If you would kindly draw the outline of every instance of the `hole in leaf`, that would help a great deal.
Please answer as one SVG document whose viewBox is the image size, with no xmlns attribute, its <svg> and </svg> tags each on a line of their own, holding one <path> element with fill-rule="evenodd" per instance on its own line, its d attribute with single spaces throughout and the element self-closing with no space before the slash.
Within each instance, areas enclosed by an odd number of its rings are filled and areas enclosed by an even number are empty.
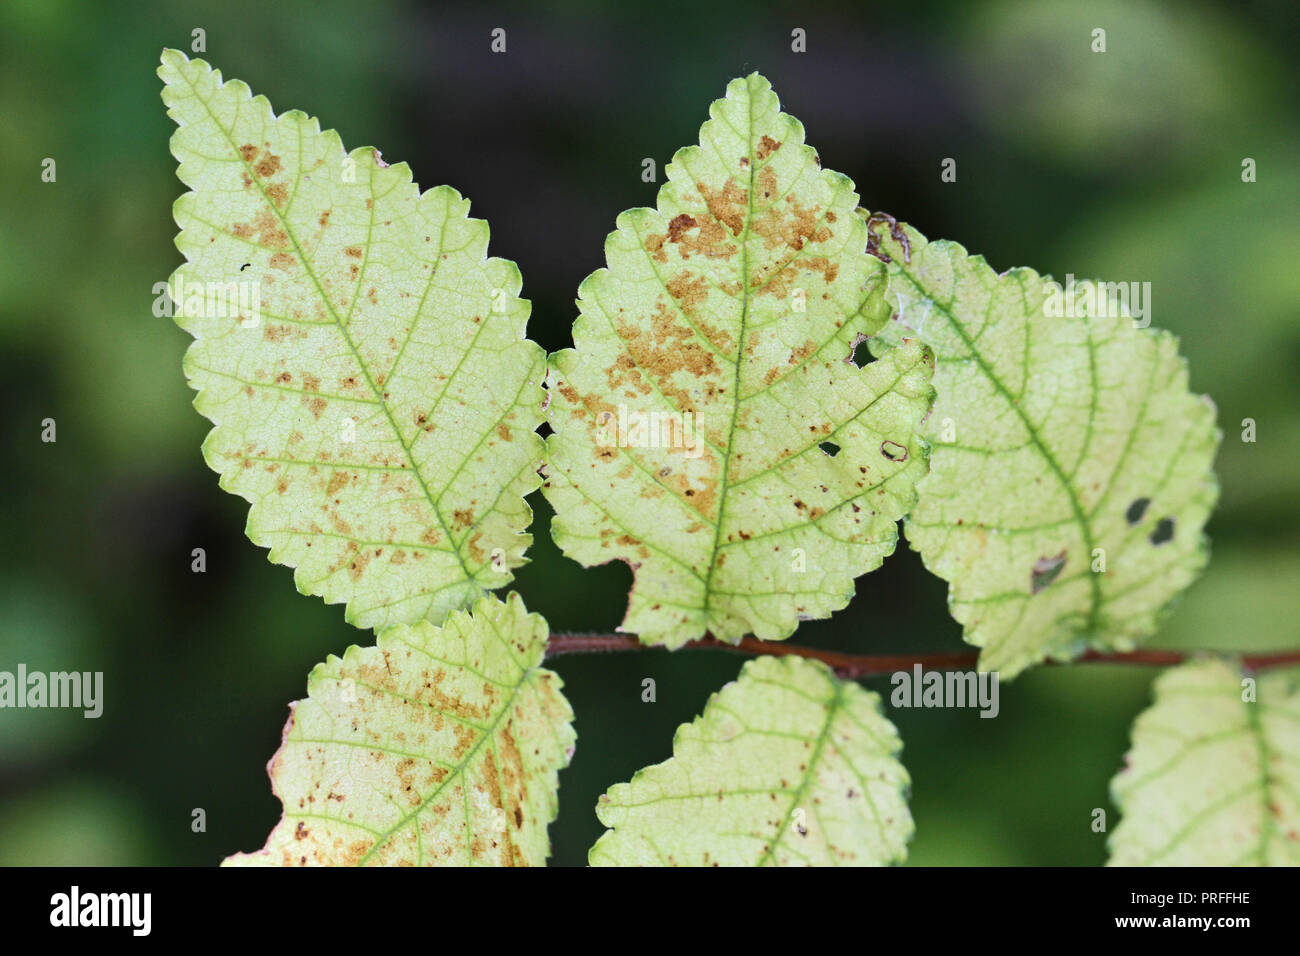
<svg viewBox="0 0 1300 956">
<path fill-rule="evenodd" d="M 869 348 L 865 347 L 869 337 L 866 334 L 859 332 L 850 344 L 850 353 L 844 360 L 846 364 L 851 364 L 858 368 L 862 368 L 874 361 Z"/>
<path fill-rule="evenodd" d="M 1153 545 L 1159 545 L 1167 542 L 1172 539 L 1174 535 L 1175 525 L 1174 519 L 1167 517 L 1160 520 L 1153 531 L 1150 536 L 1150 540 Z"/>
<path fill-rule="evenodd" d="M 537 432 L 542 438 L 546 438 L 553 433 L 553 429 L 548 422 L 543 421 L 537 430 Z"/>
<path fill-rule="evenodd" d="M 1132 502 L 1126 511 L 1126 520 L 1131 525 L 1136 525 L 1141 521 L 1150 503 L 1150 498 L 1138 498 Z"/>
<path fill-rule="evenodd" d="M 908 456 L 908 451 L 906 447 L 893 441 L 885 440 L 880 446 L 882 455 L 892 461 L 898 462 L 907 460 Z"/>
<path fill-rule="evenodd" d="M 1037 594 L 1048 586 L 1058 577 L 1066 562 L 1066 551 L 1062 552 L 1054 557 L 1041 557 L 1035 563 L 1031 572 L 1031 592 Z"/>
<path fill-rule="evenodd" d="M 819 444 L 819 448 L 830 457 L 835 457 L 841 450 L 839 446 L 832 442 L 827 441 Z"/>
</svg>

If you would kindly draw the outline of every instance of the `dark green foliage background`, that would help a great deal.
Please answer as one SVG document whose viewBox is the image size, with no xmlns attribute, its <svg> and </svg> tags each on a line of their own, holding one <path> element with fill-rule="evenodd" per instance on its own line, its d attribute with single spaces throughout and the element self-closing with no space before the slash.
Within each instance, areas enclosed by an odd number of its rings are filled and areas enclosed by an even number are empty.
<svg viewBox="0 0 1300 956">
<path fill-rule="evenodd" d="M 1234 3 L 1075 2 L 787 7 L 756 3 L 522 4 L 303 3 L 11 0 L 0 7 L 0 426 L 6 462 L 0 472 L 0 668 L 104 670 L 106 707 L 98 722 L 62 711 L 0 711 L 0 863 L 214 863 L 230 852 L 259 846 L 279 815 L 264 769 L 313 663 L 371 637 L 344 624 L 341 609 L 295 593 L 290 574 L 242 537 L 247 505 L 219 490 L 198 449 L 209 425 L 194 410 L 179 364 L 189 336 L 151 312 L 153 289 L 179 262 L 169 207 L 179 193 L 155 68 L 164 45 L 189 49 L 192 28 L 207 30 L 207 59 L 284 109 L 302 108 L 340 131 L 346 145 L 376 144 L 390 162 L 407 159 L 421 185 L 454 184 L 493 225 L 492 252 L 519 262 L 533 307 L 532 334 L 550 350 L 567 345 L 577 283 L 602 262 L 602 241 L 622 208 L 653 204 L 656 187 L 640 181 L 641 161 L 687 145 L 731 76 L 763 70 L 829 166 L 854 177 L 865 202 L 984 254 L 998 269 L 1025 263 L 1049 274 L 1153 282 L 1153 321 L 1180 334 L 1195 388 L 1214 396 L 1225 433 L 1211 570 L 1183 599 L 1158 641 L 1165 646 L 1243 648 L 1296 644 L 1300 614 L 1296 448 L 1300 443 L 1300 268 L 1297 75 L 1291 1 Z M 981 721 L 974 711 L 894 711 L 913 778 L 914 864 L 1100 864 L 1105 840 L 1088 825 L 1125 753 L 1129 723 L 1145 702 L 1153 670 L 1096 665 L 1035 670 L 1003 689 L 1000 718 Z M 580 864 L 600 829 L 592 808 L 603 788 L 670 754 L 672 731 L 739 669 L 739 658 L 711 651 L 558 659 L 577 717 L 579 751 L 561 780 L 561 813 L 552 830 L 556 864 Z M 841 615 L 801 627 L 798 640 L 864 652 L 959 648 L 959 632 L 946 613 L 944 588 L 904 545 Z M 585 570 L 558 555 L 545 535 L 551 514 L 539 497 L 532 561 L 517 588 L 557 631 L 610 630 L 620 621 L 630 577 L 624 566 Z M 509 53 L 489 53 L 489 31 L 508 28 Z M 808 53 L 790 53 L 790 29 L 808 30 Z M 40 443 L 40 421 L 57 418 L 58 444 Z M 940 183 L 941 158 L 958 159 L 958 182 Z M 191 548 L 207 549 L 208 573 L 190 573 Z M 1090 53 L 1090 31 L 1108 29 L 1108 53 Z M 58 160 L 58 183 L 39 182 L 42 158 Z M 1256 418 L 1259 442 L 1242 444 L 1239 422 Z M 1258 160 L 1258 183 L 1240 182 L 1244 156 Z M 641 703 L 642 678 L 657 680 L 658 703 Z M 190 831 L 195 807 L 207 811 L 207 832 Z"/>
</svg>

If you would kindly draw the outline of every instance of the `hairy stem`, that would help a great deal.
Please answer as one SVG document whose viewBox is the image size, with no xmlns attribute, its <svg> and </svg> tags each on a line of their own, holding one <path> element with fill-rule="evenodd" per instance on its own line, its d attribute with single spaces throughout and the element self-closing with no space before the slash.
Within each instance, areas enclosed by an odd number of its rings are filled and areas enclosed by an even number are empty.
<svg viewBox="0 0 1300 956">
<path fill-rule="evenodd" d="M 978 652 L 922 653 L 891 655 L 857 655 L 819 649 L 782 642 L 767 642 L 748 636 L 735 645 L 708 637 L 685 644 L 683 649 L 711 649 L 751 655 L 768 654 L 778 656 L 793 655 L 822 661 L 843 678 L 852 679 L 909 670 L 917 663 L 927 670 L 972 669 L 977 666 Z M 650 650 L 633 635 L 564 634 L 550 637 L 547 657 L 569 654 Z M 1073 663 L 1107 663 L 1154 666 L 1173 666 L 1200 654 L 1212 653 L 1150 649 L 1123 653 L 1086 652 Z M 1246 670 L 1259 670 L 1277 666 L 1300 665 L 1300 649 L 1263 653 L 1236 655 Z"/>
</svg>

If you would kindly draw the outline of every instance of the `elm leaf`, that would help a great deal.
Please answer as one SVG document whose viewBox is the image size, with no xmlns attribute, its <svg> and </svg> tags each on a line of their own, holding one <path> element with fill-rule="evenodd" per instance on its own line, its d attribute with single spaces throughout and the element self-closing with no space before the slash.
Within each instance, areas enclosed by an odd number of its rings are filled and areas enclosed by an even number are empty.
<svg viewBox="0 0 1300 956">
<path fill-rule="evenodd" d="M 1070 660 L 1089 648 L 1127 652 L 1153 633 L 1168 604 L 1197 577 L 1208 557 L 1203 527 L 1218 495 L 1211 467 L 1219 439 L 1212 402 L 1189 391 L 1187 370 L 1172 334 L 1139 326 L 1104 287 L 1089 282 L 1073 286 L 1072 304 L 1061 286 L 1023 267 L 1000 274 L 950 241 L 929 242 L 913 229 L 887 230 L 881 225 L 879 248 L 890 261 L 888 296 L 896 311 L 873 330 L 873 350 L 913 335 L 932 347 L 936 360 L 934 409 L 922 429 L 929 446 L 930 472 L 918 486 L 919 500 L 904 524 L 908 539 L 930 570 L 950 583 L 949 606 L 969 642 L 981 648 L 980 667 L 1009 677 L 1046 658 Z"/>
<path fill-rule="evenodd" d="M 645 643 L 675 647 L 707 633 L 729 642 L 751 633 L 763 639 L 786 639 L 802 619 L 823 618 L 849 603 L 857 576 L 875 568 L 896 547 L 898 519 L 910 509 L 925 464 L 915 432 L 930 403 L 931 357 L 920 344 L 907 343 L 861 369 L 852 357 L 869 313 L 883 307 L 884 269 L 869 254 L 852 181 L 822 168 L 798 120 L 782 112 L 768 81 L 754 74 L 731 82 L 700 131 L 700 144 L 677 151 L 656 206 L 623 212 L 605 246 L 608 267 L 591 274 L 580 286 L 573 347 L 551 357 L 545 494 L 556 510 L 552 535 L 565 554 L 588 566 L 619 559 L 634 567 L 635 582 L 622 630 L 637 633 Z"/>
<path fill-rule="evenodd" d="M 608 829 L 589 852 L 592 865 L 764 866 L 769 865 L 883 865 L 902 861 L 914 827 L 906 802 L 910 776 L 896 758 L 902 746 L 895 728 L 881 713 L 878 695 L 834 676 L 824 664 L 793 656 L 764 656 L 746 663 L 738 679 L 713 695 L 700 718 L 677 729 L 671 759 L 640 770 L 629 783 L 613 786 L 598 802 L 597 814 Z"/>
<path fill-rule="evenodd" d="M 1238 667 L 1224 660 L 1207 659 L 1186 663 L 1165 672 L 1156 680 L 1154 704 L 1137 718 L 1125 767 L 1112 781 L 1112 795 L 1123 817 L 1109 836 L 1110 866 L 1169 866 L 1300 865 L 1300 674 L 1280 670 L 1255 677 L 1253 688 Z"/>
<path fill-rule="evenodd" d="M 557 813 L 558 771 L 569 764 L 575 742 L 570 706 L 560 692 L 561 680 L 540 666 L 547 643 L 547 624 L 512 593 L 505 602 L 489 596 L 478 600 L 471 613 L 454 611 L 441 628 L 425 620 L 384 630 L 373 647 L 350 647 L 342 659 L 332 655 L 310 673 L 307 699 L 293 703 L 281 746 L 268 767 L 274 789 L 285 812 L 262 850 L 227 858 L 225 865 L 543 865 L 549 853 L 547 827 Z"/>
<path fill-rule="evenodd" d="M 275 116 L 267 100 L 195 59 L 167 50 L 160 69 L 169 115 L 179 124 L 170 141 L 180 179 L 191 189 L 174 204 L 178 247 L 188 261 L 170 281 L 176 321 L 195 337 L 183 363 L 199 410 L 214 423 L 203 450 L 224 488 L 250 501 L 247 535 L 276 562 L 294 567 L 299 590 L 345 604 L 348 620 L 360 627 L 380 627 L 427 618 L 434 622 L 513 578 L 509 569 L 523 563 L 531 512 L 523 498 L 539 484 L 544 352 L 524 336 L 529 304 L 517 296 L 521 279 L 515 264 L 487 256 L 488 224 L 468 217 L 469 203 L 448 186 L 420 192 L 405 164 L 386 165 L 372 147 L 345 152 L 337 134 L 297 110 Z"/>
</svg>

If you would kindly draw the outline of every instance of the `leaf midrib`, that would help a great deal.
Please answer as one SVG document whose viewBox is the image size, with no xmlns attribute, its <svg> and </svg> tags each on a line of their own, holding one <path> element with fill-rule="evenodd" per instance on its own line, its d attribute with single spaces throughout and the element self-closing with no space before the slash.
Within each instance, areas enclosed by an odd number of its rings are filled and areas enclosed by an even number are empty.
<svg viewBox="0 0 1300 956">
<path fill-rule="evenodd" d="M 1271 770 L 1273 751 L 1268 742 L 1267 731 L 1262 718 L 1269 708 L 1258 702 L 1251 703 L 1239 700 L 1234 692 L 1232 696 L 1236 705 L 1245 709 L 1242 726 L 1197 740 L 1197 744 L 1243 734 L 1253 738 L 1258 769 L 1254 781 L 1197 810 L 1167 841 L 1148 853 L 1139 865 L 1152 866 L 1194 837 L 1198 827 L 1219 812 L 1232 806 L 1253 791 L 1257 791 L 1261 821 L 1259 839 L 1240 859 L 1266 866 L 1268 850 L 1277 835 L 1277 823 L 1271 809 L 1276 784 Z M 1133 782 L 1127 789 L 1130 798 L 1151 785 L 1158 783 L 1187 758 L 1189 747 L 1185 747 L 1166 763 Z M 1157 700 L 1156 707 L 1174 697 L 1191 696 L 1191 691 L 1183 689 L 1177 694 L 1166 694 Z M 1211 697 L 1222 696 L 1217 690 L 1205 694 Z"/>
<path fill-rule="evenodd" d="M 530 683 L 534 675 L 541 669 L 539 664 L 529 667 L 521 667 L 520 679 L 514 686 L 492 723 L 485 728 L 479 738 L 452 771 L 408 813 L 399 819 L 394 825 L 377 837 L 371 848 L 357 861 L 356 866 L 363 866 L 396 833 L 417 817 L 454 781 L 463 780 L 467 770 L 473 763 L 475 757 L 487 741 L 494 740 L 498 728 L 504 716 L 512 711 L 515 699 L 524 685 Z M 495 626 L 491 626 L 492 633 L 505 646 L 508 659 L 516 663 L 508 643 Z M 468 800 L 468 788 L 464 786 L 465 799 Z M 421 829 L 416 825 L 417 834 Z"/>
<path fill-rule="evenodd" d="M 753 105 L 754 91 L 748 78 L 746 84 L 746 104 L 747 118 L 746 129 L 749 176 L 746 197 L 746 214 L 740 242 L 741 260 L 742 308 L 737 340 L 738 347 L 732 389 L 732 413 L 725 444 L 726 452 L 722 463 L 721 486 L 714 537 L 709 556 L 709 567 L 704 580 L 703 610 L 706 616 L 706 629 L 712 612 L 713 598 L 712 581 L 717 565 L 730 485 L 730 469 L 734 439 L 739 417 L 741 372 L 744 365 L 746 334 L 751 298 L 749 279 L 749 240 L 754 212 L 754 195 L 756 166 L 753 141 Z"/>
<path fill-rule="evenodd" d="M 1089 558 L 1096 546 L 1091 527 L 1076 490 L 1026 414 L 976 346 L 975 342 L 950 308 L 951 299 L 948 304 L 941 303 L 928 294 L 907 268 L 899 266 L 895 273 L 904 276 L 916 292 L 929 301 L 946 316 L 949 324 L 957 333 L 981 371 L 1021 422 L 1032 445 L 1036 448 L 1059 482 L 1069 502 L 1074 521 L 1080 529 L 1086 554 Z M 1101 604 L 1101 588 L 1097 573 L 1090 573 L 1091 606 L 1088 613 L 1086 629 L 1090 634 L 1096 630 L 1097 614 Z M 1026 321 L 1026 349 L 1030 332 Z M 997 282 L 1005 281 L 1004 277 L 998 276 Z M 1034 596 L 1027 593 L 1026 598 Z"/>
<path fill-rule="evenodd" d="M 1246 717 L 1247 727 L 1255 736 L 1257 757 L 1259 764 L 1259 781 L 1261 800 L 1260 812 L 1264 823 L 1260 828 L 1260 838 L 1252 854 L 1259 865 L 1267 865 L 1267 851 L 1276 833 L 1276 822 L 1270 807 L 1272 800 L 1272 778 L 1270 768 L 1271 753 L 1262 719 L 1262 710 L 1259 704 L 1254 704 L 1243 701 L 1242 706 L 1246 707 Z"/>
<path fill-rule="evenodd" d="M 826 707 L 826 717 L 816 741 L 815 747 L 806 764 L 806 770 L 776 833 L 754 866 L 763 866 L 774 859 L 777 847 L 785 838 L 794 813 L 799 807 L 812 782 L 827 741 L 831 735 L 831 727 L 840 707 L 843 690 L 841 683 L 837 680 L 831 680 L 833 691 L 831 701 L 822 701 Z"/>
</svg>

